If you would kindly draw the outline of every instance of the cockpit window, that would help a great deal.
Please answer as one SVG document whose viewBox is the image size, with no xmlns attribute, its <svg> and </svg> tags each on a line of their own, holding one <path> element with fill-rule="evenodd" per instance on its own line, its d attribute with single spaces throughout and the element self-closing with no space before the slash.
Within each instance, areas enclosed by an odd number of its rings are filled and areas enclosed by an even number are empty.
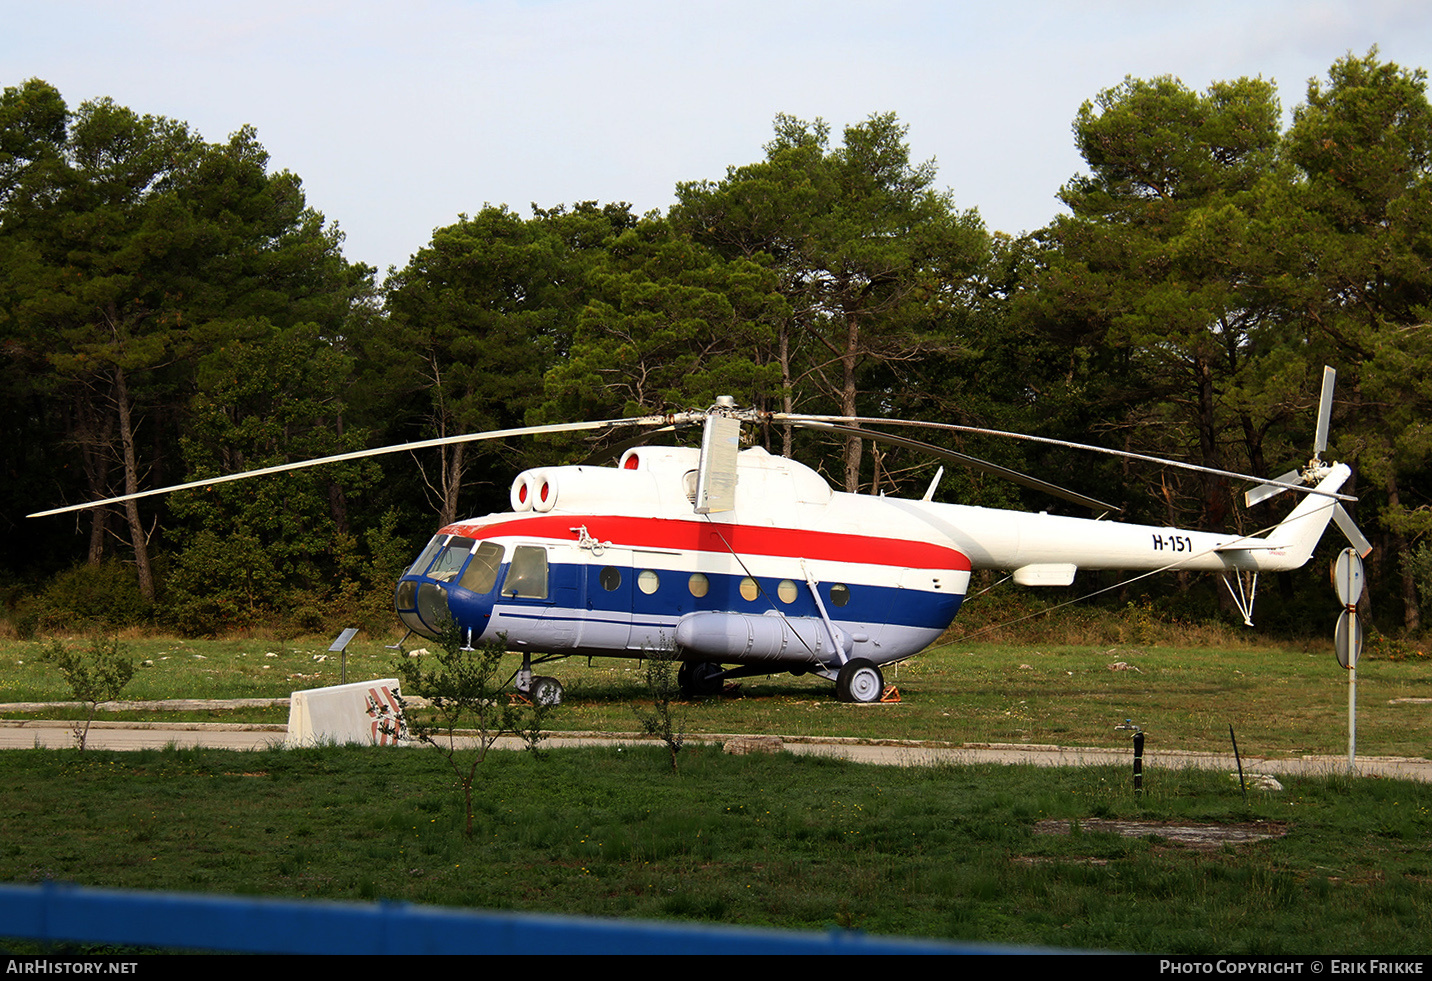
<svg viewBox="0 0 1432 981">
<path fill-rule="evenodd" d="M 517 546 L 514 551 L 510 567 L 503 589 L 503 595 L 529 598 L 542 599 L 547 598 L 547 557 L 545 548 L 532 546 Z"/>
<path fill-rule="evenodd" d="M 477 593 L 488 593 L 495 583 L 497 574 L 500 568 L 503 555 L 502 547 L 491 542 L 483 542 L 476 550 L 471 560 L 463 573 L 459 584 L 462 588 Z"/>
<path fill-rule="evenodd" d="M 438 535 L 432 539 L 408 570 L 408 575 L 421 575 L 425 573 L 432 560 L 448 536 Z"/>
<path fill-rule="evenodd" d="M 454 579 L 476 543 L 474 540 L 454 535 L 442 550 L 428 572 L 428 578 L 449 583 Z"/>
</svg>

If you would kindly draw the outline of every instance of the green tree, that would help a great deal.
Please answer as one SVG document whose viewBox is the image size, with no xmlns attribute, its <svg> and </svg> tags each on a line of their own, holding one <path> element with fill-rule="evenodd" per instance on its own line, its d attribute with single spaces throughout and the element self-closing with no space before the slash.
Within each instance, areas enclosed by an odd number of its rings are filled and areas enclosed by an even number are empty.
<svg viewBox="0 0 1432 981">
<path fill-rule="evenodd" d="M 349 310 L 367 287 L 370 271 L 342 260 L 339 234 L 305 205 L 299 180 L 290 173 L 269 174 L 266 154 L 251 129 L 242 129 L 225 144 L 209 145 L 180 122 L 136 113 L 104 98 L 66 113 L 56 92 L 43 101 L 46 139 L 58 142 L 53 153 L 32 153 L 33 165 L 15 168 L 0 217 L 5 252 L 25 258 L 7 277 L 0 316 L 13 360 L 48 366 L 45 399 L 63 399 L 76 407 L 66 416 L 67 436 L 85 476 L 81 493 L 92 496 L 137 492 L 144 481 L 175 477 L 178 465 L 177 442 L 187 414 L 200 329 L 206 344 L 223 335 L 217 324 L 263 315 L 282 325 L 315 320 L 337 335 Z M 149 554 L 155 520 L 141 513 L 155 504 L 130 501 L 122 509 L 141 589 L 152 600 L 156 587 Z M 106 519 L 100 510 L 93 517 L 90 559 L 100 560 Z"/>
<path fill-rule="evenodd" d="M 209 632 L 270 619 L 280 610 L 312 613 L 335 604 L 342 590 L 377 586 L 362 580 L 363 553 L 348 516 L 350 497 L 377 484 L 377 464 L 357 462 L 277 475 L 176 494 L 170 506 L 182 523 L 172 534 L 177 552 L 169 581 L 171 617 L 185 629 Z M 365 433 L 345 424 L 345 395 L 353 372 L 353 359 L 311 323 L 278 330 L 265 319 L 223 324 L 223 340 L 197 362 L 197 388 L 183 451 L 190 480 L 362 449 Z M 316 629 L 327 622 L 298 624 Z"/>
<path fill-rule="evenodd" d="M 540 399 L 543 375 L 567 353 L 586 287 L 587 268 L 610 236 L 632 220 L 624 204 L 600 207 L 589 201 L 572 208 L 538 210 L 526 221 L 504 207 L 490 207 L 434 232 L 433 240 L 385 284 L 388 327 L 366 353 L 407 425 L 427 438 L 522 426 Z M 462 500 L 485 499 L 500 509 L 506 499 L 507 477 L 490 478 L 489 473 L 508 474 L 523 457 L 499 447 L 456 444 L 437 451 L 437 467 L 424 481 L 441 525 L 457 519 Z M 486 493 L 479 499 L 468 474 L 481 473 Z"/>
<path fill-rule="evenodd" d="M 19 86 L 5 88 L 0 95 L 0 207 L 9 212 L 35 206 L 34 191 L 42 184 L 35 171 L 53 168 L 59 164 L 64 148 L 68 110 L 59 92 L 52 86 L 38 79 L 31 79 Z"/>
<path fill-rule="evenodd" d="M 891 113 L 845 128 L 841 146 L 831 148 L 827 124 L 779 116 L 763 162 L 730 170 L 723 181 L 680 184 L 672 221 L 699 241 L 727 256 L 766 257 L 776 272 L 790 312 L 777 334 L 777 356 L 785 392 L 784 408 L 792 409 L 806 391 L 844 415 L 859 415 L 871 370 L 891 362 L 916 358 L 946 342 L 936 312 L 967 290 L 988 257 L 988 238 L 976 211 L 956 212 L 949 194 L 934 190 L 935 163 L 911 163 L 905 128 Z M 851 437 L 845 440 L 843 467 L 845 489 L 855 492 L 861 484 L 862 439 Z"/>
<path fill-rule="evenodd" d="M 56 667 L 77 699 L 86 705 L 86 715 L 74 724 L 73 731 L 78 748 L 82 753 L 86 747 L 88 732 L 99 704 L 116 699 L 134 675 L 133 659 L 125 655 L 123 646 L 115 639 L 94 638 L 86 652 L 77 651 L 58 639 L 52 640 L 42 651 L 42 658 Z"/>
<path fill-rule="evenodd" d="M 1036 265 L 1037 243 L 1030 235 L 1016 238 L 997 233 L 990 239 L 990 259 L 980 276 L 930 310 L 940 340 L 916 358 L 887 362 L 875 375 L 883 410 L 893 416 L 1079 440 L 1087 437 L 1092 425 L 1086 400 L 1071 393 L 1087 389 L 1088 375 L 1063 364 L 1056 345 L 1015 310 L 1010 300 L 1024 288 Z M 1026 473 L 1034 473 L 1061 485 L 1106 498 L 1120 482 L 1116 465 L 1027 441 L 942 433 L 934 440 L 953 449 Z M 1068 508 L 1067 503 L 1024 489 L 1007 480 L 957 466 L 948 468 L 938 487 L 937 499 L 993 507 Z M 876 447 L 881 469 L 892 484 L 903 484 L 902 493 L 917 496 L 926 491 L 936 464 L 926 453 Z"/>
<path fill-rule="evenodd" d="M 1045 233 L 1044 266 L 1019 309 L 1064 350 L 1064 362 L 1077 374 L 1108 379 L 1098 411 L 1118 411 L 1121 424 L 1139 430 L 1141 449 L 1191 457 L 1208 468 L 1233 469 L 1247 464 L 1241 452 L 1228 459 L 1229 432 L 1235 420 L 1226 394 L 1244 380 L 1247 368 L 1279 345 L 1280 320 L 1264 288 L 1268 262 L 1259 230 L 1276 180 L 1279 106 L 1272 84 L 1257 78 L 1215 83 L 1198 94 L 1169 76 L 1148 80 L 1130 78 L 1083 104 L 1074 124 L 1076 142 L 1090 169 L 1064 186 L 1059 196 L 1073 214 L 1059 217 Z M 1197 519 L 1212 528 L 1226 525 L 1233 495 L 1224 478 L 1208 475 L 1199 479 Z M 1166 477 L 1161 475 L 1168 520 L 1186 519 Z M 1250 419 L 1234 434 L 1256 434 L 1262 421 Z M 1160 431 L 1170 434 L 1158 445 L 1149 445 Z M 1257 443 L 1246 454 L 1258 456 Z"/>
<path fill-rule="evenodd" d="M 644 733 L 661 739 L 667 749 L 673 774 L 679 772 L 678 756 L 685 743 L 685 714 L 676 706 L 681 696 L 679 673 L 681 662 L 676 652 L 670 649 L 652 649 L 645 651 L 644 681 L 652 702 L 650 709 L 633 704 L 633 711 Z"/>
<path fill-rule="evenodd" d="M 553 706 L 539 699 L 518 705 L 505 696 L 501 662 L 505 652 L 505 636 L 488 642 L 477 648 L 467 646 L 457 625 L 449 620 L 442 628 L 438 652 L 417 652 L 399 658 L 397 668 L 403 694 L 398 697 L 406 730 L 398 733 L 435 748 L 448 762 L 463 793 L 467 837 L 473 836 L 472 790 L 478 767 L 502 735 L 520 735 L 530 749 L 536 750 L 544 721 Z M 459 744 L 458 726 L 472 728 L 474 745 Z M 415 695 L 425 699 L 429 708 L 419 708 L 407 701 Z M 396 729 L 396 723 L 390 720 L 386 725 Z"/>
<path fill-rule="evenodd" d="M 106 100 L 82 105 L 70 121 L 62 164 L 33 173 L 23 190 L 29 200 L 45 203 L 22 213 L 16 228 L 37 258 L 28 278 L 18 289 L 12 315 L 49 363 L 64 392 L 79 405 L 75 431 L 90 492 L 109 487 L 111 467 L 118 466 L 124 494 L 138 491 L 143 467 L 137 431 L 144 403 L 162 397 L 165 369 L 183 356 L 186 329 L 169 302 L 161 269 L 171 253 L 184 247 L 185 227 L 176 184 L 181 168 L 191 164 L 200 144 L 183 126 L 155 117 L 141 117 Z M 123 508 L 142 593 L 152 602 L 155 594 L 146 527 L 136 501 Z"/>
<path fill-rule="evenodd" d="M 1405 625 L 1411 630 L 1421 626 L 1415 579 L 1405 557 L 1412 541 L 1432 531 L 1428 498 L 1418 490 L 1432 475 L 1432 446 L 1424 431 L 1432 397 L 1425 381 L 1432 369 L 1432 352 L 1427 335 L 1432 309 L 1432 111 L 1426 96 L 1426 73 L 1381 61 L 1375 48 L 1362 57 L 1349 55 L 1332 65 L 1326 82 L 1314 79 L 1286 137 L 1285 152 L 1301 178 L 1287 197 L 1285 251 L 1291 258 L 1278 284 L 1285 304 L 1298 317 L 1310 339 L 1333 346 L 1335 360 L 1346 368 L 1338 384 L 1355 405 L 1336 448 L 1359 465 L 1360 474 L 1381 498 L 1378 520 L 1385 532 L 1383 558 L 1400 579 Z"/>
<path fill-rule="evenodd" d="M 786 312 L 771 271 L 750 258 L 725 259 L 673 232 L 667 221 L 650 215 L 608 242 L 603 257 L 588 273 L 588 301 L 578 317 L 571 350 L 547 375 L 544 417 L 554 420 L 707 407 L 722 395 L 732 395 L 743 405 L 765 406 L 780 383 L 772 358 L 776 325 Z"/>
<path fill-rule="evenodd" d="M 43 204 L 44 177 L 60 166 L 65 142 L 66 105 L 56 90 L 42 81 L 34 80 L 0 91 L 0 472 L 6 477 L 0 484 L 0 525 L 9 569 L 48 564 L 54 569 L 69 562 L 69 532 L 60 525 L 22 520 L 38 501 L 50 501 L 67 482 L 66 455 L 55 450 L 73 426 L 73 416 L 88 404 L 53 397 L 56 387 L 42 349 L 11 314 L 44 267 L 38 248 L 25 229 L 34 210 Z M 103 535 L 92 536 L 91 550 L 97 555 Z"/>
</svg>

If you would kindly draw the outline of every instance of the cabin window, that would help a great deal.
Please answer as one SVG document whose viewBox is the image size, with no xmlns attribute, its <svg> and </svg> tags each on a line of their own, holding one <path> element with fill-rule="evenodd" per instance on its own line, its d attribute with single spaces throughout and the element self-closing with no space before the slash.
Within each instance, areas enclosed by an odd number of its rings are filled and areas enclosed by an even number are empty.
<svg viewBox="0 0 1432 981">
<path fill-rule="evenodd" d="M 739 586 L 740 595 L 745 599 L 749 601 L 753 601 L 757 599 L 759 595 L 759 588 L 755 580 L 749 576 L 742 579 Z"/>
<path fill-rule="evenodd" d="M 705 597 L 709 591 L 709 579 L 705 574 L 697 572 L 690 575 L 688 586 L 690 592 L 693 597 L 700 598 Z"/>
<path fill-rule="evenodd" d="M 453 535 L 441 551 L 428 574 L 429 578 L 450 583 L 456 576 L 475 544 L 475 540 Z"/>
<path fill-rule="evenodd" d="M 544 599 L 548 596 L 547 577 L 547 554 L 544 548 L 532 546 L 519 546 L 514 549 L 513 556 L 503 591 L 505 595 L 525 598 Z"/>
<path fill-rule="evenodd" d="M 599 575 L 599 582 L 603 589 L 609 592 L 617 590 L 620 587 L 622 579 L 621 571 L 615 567 L 608 566 L 603 568 Z"/>
<path fill-rule="evenodd" d="M 833 584 L 830 589 L 830 598 L 832 603 L 837 607 L 844 607 L 850 602 L 850 591 L 848 586 L 844 584 Z"/>
<path fill-rule="evenodd" d="M 777 591 L 778 597 L 782 603 L 791 604 L 795 602 L 798 594 L 798 590 L 796 584 L 791 580 L 787 579 L 782 581 L 778 584 Z"/>
<path fill-rule="evenodd" d="M 488 593 L 495 584 L 503 556 L 503 548 L 491 542 L 483 542 L 475 551 L 471 560 L 462 575 L 459 585 L 463 588 L 476 593 Z"/>
<path fill-rule="evenodd" d="M 654 570 L 644 570 L 639 573 L 637 580 L 638 588 L 645 594 L 649 595 L 655 593 L 659 586 L 659 576 Z"/>
</svg>

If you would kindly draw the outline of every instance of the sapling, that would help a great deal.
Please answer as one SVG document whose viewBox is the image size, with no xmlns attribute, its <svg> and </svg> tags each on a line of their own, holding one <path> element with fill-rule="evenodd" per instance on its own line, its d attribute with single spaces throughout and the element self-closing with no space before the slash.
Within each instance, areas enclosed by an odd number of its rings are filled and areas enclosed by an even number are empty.
<svg viewBox="0 0 1432 981">
<path fill-rule="evenodd" d="M 42 651 L 41 658 L 54 665 L 65 679 L 76 699 L 86 705 L 86 713 L 83 719 L 75 722 L 72 729 L 79 751 L 86 749 L 88 732 L 100 703 L 116 700 L 135 672 L 133 659 L 124 655 L 124 649 L 116 637 L 111 639 L 96 636 L 85 651 L 73 649 L 58 639 L 52 639 Z"/>
<path fill-rule="evenodd" d="M 471 837 L 473 822 L 472 790 L 476 771 L 495 742 L 503 735 L 519 736 L 534 750 L 539 742 L 542 725 L 552 706 L 533 702 L 514 702 L 505 692 L 501 662 L 506 651 L 505 636 L 474 647 L 466 646 L 460 629 L 451 620 L 442 627 L 436 651 L 401 657 L 396 667 L 402 688 L 398 700 L 404 722 L 385 720 L 381 725 L 386 734 L 405 736 L 433 746 L 447 759 L 463 792 L 466 819 L 465 834 Z M 431 714 L 412 714 L 405 699 L 421 695 L 431 707 Z M 464 743 L 458 743 L 458 726 L 465 728 Z M 470 747 L 470 757 L 461 751 Z"/>
<path fill-rule="evenodd" d="M 684 743 L 684 713 L 675 707 L 680 697 L 680 687 L 678 673 L 680 659 L 673 649 L 646 650 L 645 669 L 646 687 L 652 699 L 652 707 L 649 711 L 635 704 L 632 709 L 645 733 L 660 737 L 668 749 L 672 771 L 678 773 L 678 755 Z"/>
</svg>

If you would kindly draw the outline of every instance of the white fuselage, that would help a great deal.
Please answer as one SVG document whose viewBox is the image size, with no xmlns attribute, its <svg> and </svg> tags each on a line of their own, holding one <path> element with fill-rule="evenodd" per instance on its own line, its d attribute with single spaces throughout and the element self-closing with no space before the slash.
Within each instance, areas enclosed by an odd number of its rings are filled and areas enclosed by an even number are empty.
<svg viewBox="0 0 1432 981">
<path fill-rule="evenodd" d="M 1234 535 L 834 492 L 817 473 L 798 463 L 754 449 L 740 452 L 731 510 L 707 514 L 692 512 L 699 450 L 647 446 L 627 453 L 617 468 L 574 466 L 527 471 L 512 486 L 513 511 L 459 522 L 443 529 L 397 586 L 398 613 L 411 628 L 433 635 L 439 619 L 451 615 L 472 640 L 505 635 L 515 650 L 630 656 L 678 644 L 690 657 L 720 662 L 827 668 L 857 657 L 881 664 L 914 654 L 937 638 L 957 613 L 974 569 L 1009 570 L 1026 585 L 1068 585 L 1078 569 L 1268 570 L 1293 568 L 1305 562 L 1328 520 L 1332 501 L 1310 495 L 1268 538 L 1241 539 Z M 1343 466 L 1323 483 L 1338 484 L 1348 475 Z"/>
</svg>

